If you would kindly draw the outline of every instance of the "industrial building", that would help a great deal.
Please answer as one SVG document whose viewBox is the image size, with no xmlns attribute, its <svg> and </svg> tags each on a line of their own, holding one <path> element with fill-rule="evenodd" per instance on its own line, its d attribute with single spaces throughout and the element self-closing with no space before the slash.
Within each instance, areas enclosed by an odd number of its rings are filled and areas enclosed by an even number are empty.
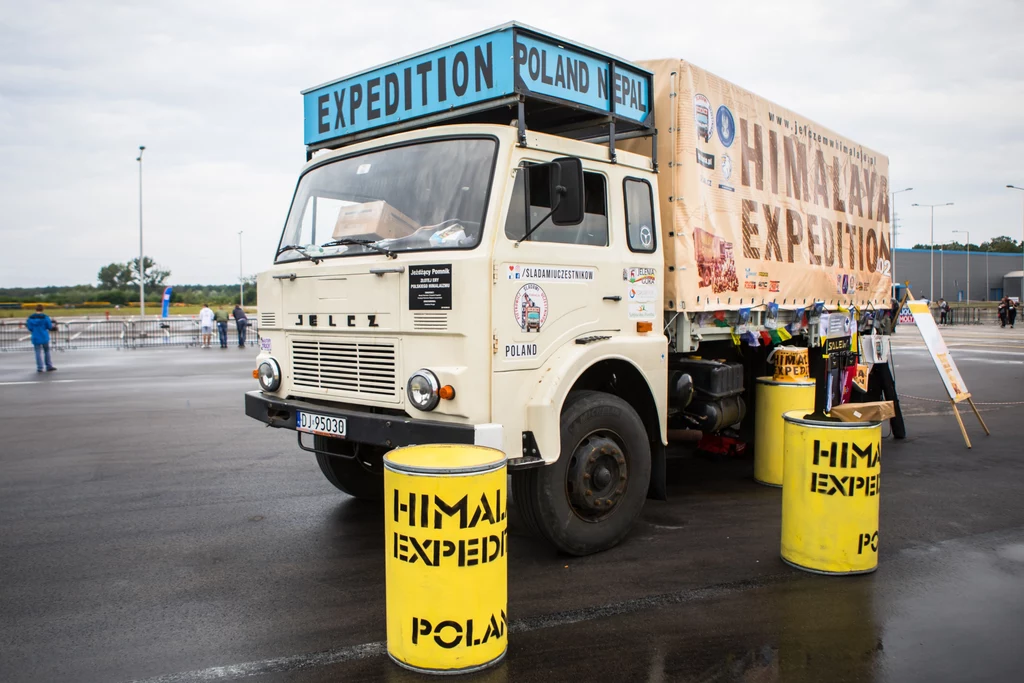
<svg viewBox="0 0 1024 683">
<path fill-rule="evenodd" d="M 933 262 L 931 250 L 911 249 L 894 249 L 894 282 L 906 283 L 915 296 L 934 299 L 943 298 L 950 302 L 963 301 L 996 301 L 1005 296 L 1020 297 L 1024 263 L 1024 253 L 1005 253 L 974 251 L 947 251 L 935 248 Z M 933 265 L 934 279 L 929 283 Z"/>
</svg>

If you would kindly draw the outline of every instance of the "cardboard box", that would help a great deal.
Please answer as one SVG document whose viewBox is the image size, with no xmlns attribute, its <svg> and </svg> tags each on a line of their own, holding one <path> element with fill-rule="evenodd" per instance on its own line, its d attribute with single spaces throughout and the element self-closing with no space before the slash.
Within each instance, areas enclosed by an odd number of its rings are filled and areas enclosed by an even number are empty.
<svg viewBox="0 0 1024 683">
<path fill-rule="evenodd" d="M 877 401 L 879 402 L 856 403 L 850 403 L 832 407 L 830 415 L 838 418 L 844 422 L 871 422 L 889 419 L 895 416 L 894 407 L 892 401 Z"/>
<path fill-rule="evenodd" d="M 375 235 L 381 239 L 393 239 L 407 236 L 419 227 L 416 222 L 382 200 L 370 202 L 341 207 L 332 235 L 333 239 Z"/>
</svg>

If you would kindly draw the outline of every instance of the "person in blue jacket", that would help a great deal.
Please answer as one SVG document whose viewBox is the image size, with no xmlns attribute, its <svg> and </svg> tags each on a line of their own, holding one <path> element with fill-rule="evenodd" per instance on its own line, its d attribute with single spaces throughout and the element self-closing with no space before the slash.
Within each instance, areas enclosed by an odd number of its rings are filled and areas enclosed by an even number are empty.
<svg viewBox="0 0 1024 683">
<path fill-rule="evenodd" d="M 34 347 L 37 368 L 37 372 L 44 372 L 44 356 L 45 358 L 45 371 L 53 371 L 57 369 L 51 363 L 50 345 L 50 331 L 54 328 L 54 324 L 50 317 L 43 313 L 43 306 L 37 304 L 35 313 L 29 316 L 24 324 L 31 333 L 31 341 Z"/>
</svg>

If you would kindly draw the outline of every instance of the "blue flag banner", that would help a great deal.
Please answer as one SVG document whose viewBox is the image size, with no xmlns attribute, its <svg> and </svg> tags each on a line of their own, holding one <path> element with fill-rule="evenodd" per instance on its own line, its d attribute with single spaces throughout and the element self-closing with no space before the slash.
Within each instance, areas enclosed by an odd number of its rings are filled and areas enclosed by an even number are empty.
<svg viewBox="0 0 1024 683">
<path fill-rule="evenodd" d="M 537 97 L 555 103 L 604 114 L 644 127 L 653 127 L 651 96 L 653 81 L 652 73 L 624 61 L 516 24 L 510 24 L 302 92 L 304 93 L 304 140 L 308 146 L 432 115 L 447 113 L 455 120 L 473 106 L 475 111 L 486 103 L 523 95 Z"/>
<path fill-rule="evenodd" d="M 162 317 L 167 318 L 169 314 L 169 307 L 171 299 L 172 293 L 172 287 L 169 286 L 165 288 L 162 299 Z"/>
</svg>

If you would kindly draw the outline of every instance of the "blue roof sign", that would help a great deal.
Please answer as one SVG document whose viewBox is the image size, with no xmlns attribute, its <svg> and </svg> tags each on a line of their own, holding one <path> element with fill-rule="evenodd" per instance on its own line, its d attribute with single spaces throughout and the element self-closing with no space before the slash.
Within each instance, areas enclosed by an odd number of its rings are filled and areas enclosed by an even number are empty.
<svg viewBox="0 0 1024 683">
<path fill-rule="evenodd" d="M 411 128 L 420 117 L 449 111 L 456 120 L 470 105 L 503 104 L 509 96 L 522 96 L 597 114 L 637 128 L 653 127 L 651 95 L 653 80 L 651 72 L 618 59 L 517 24 L 510 24 L 303 92 L 304 100 L 304 139 L 309 146 L 407 122 Z"/>
</svg>

